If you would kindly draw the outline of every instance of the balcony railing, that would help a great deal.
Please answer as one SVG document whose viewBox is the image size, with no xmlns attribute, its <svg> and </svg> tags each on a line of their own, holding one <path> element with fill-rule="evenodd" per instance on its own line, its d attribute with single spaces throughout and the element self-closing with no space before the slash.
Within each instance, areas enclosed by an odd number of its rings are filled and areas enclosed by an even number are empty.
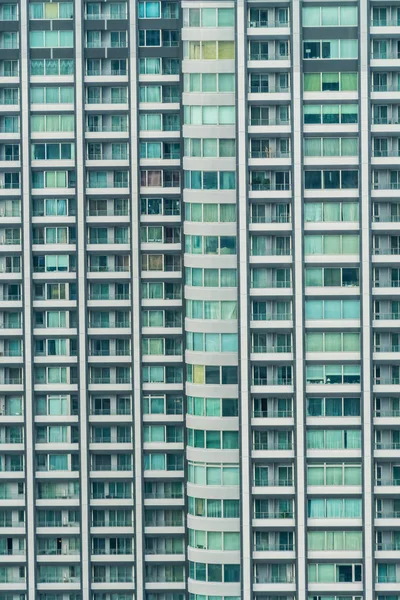
<svg viewBox="0 0 400 600">
<path fill-rule="evenodd" d="M 273 158 L 290 158 L 291 154 L 288 150 L 288 152 L 278 151 L 269 149 L 265 149 L 260 151 L 251 151 L 250 154 L 250 158 L 266 158 L 264 159 Z"/>
<path fill-rule="evenodd" d="M 127 12 L 125 11 L 115 11 L 117 12 L 110 13 L 90 14 L 86 14 L 85 17 L 86 20 L 122 20 L 127 19 Z"/>
<path fill-rule="evenodd" d="M 121 266 L 111 266 L 93 265 L 89 265 L 88 272 L 103 272 L 107 273 L 110 272 L 128 272 L 130 269 L 130 267 L 125 265 Z"/>
<path fill-rule="evenodd" d="M 250 186 L 250 191 L 287 191 L 291 190 L 291 185 L 289 184 L 283 184 L 264 182 L 266 183 L 251 183 Z"/>
<path fill-rule="evenodd" d="M 129 216 L 129 209 L 128 207 L 125 209 L 116 209 L 112 208 L 98 209 L 93 209 L 89 208 L 87 211 L 87 215 L 90 216 Z"/>
<path fill-rule="evenodd" d="M 400 542 L 383 542 L 379 543 L 376 543 L 376 547 L 375 550 L 378 551 L 396 551 L 400 550 Z"/>
<path fill-rule="evenodd" d="M 252 382 L 252 385 L 256 386 L 277 385 L 290 385 L 294 384 L 292 378 L 263 378 L 259 377 L 261 378 L 254 378 Z"/>
<path fill-rule="evenodd" d="M 382 518 L 384 519 L 393 518 L 397 519 L 400 518 L 400 512 L 398 511 L 377 511 L 376 515 L 376 518 Z"/>
<path fill-rule="evenodd" d="M 249 55 L 249 60 L 253 61 L 257 61 L 280 60 L 289 60 L 290 56 L 289 54 L 282 54 L 273 52 L 263 53 L 256 53 L 250 52 Z"/>
<path fill-rule="evenodd" d="M 277 442 L 271 441 L 273 442 L 254 442 L 253 445 L 253 450 L 292 450 L 293 448 L 293 443 L 291 442 L 283 443 L 285 442 Z"/>
<path fill-rule="evenodd" d="M 372 155 L 374 157 L 400 157 L 400 151 L 398 150 L 373 150 Z"/>
<path fill-rule="evenodd" d="M 386 92 L 400 92 L 400 89 L 398 85 L 393 85 L 395 84 L 389 85 L 387 84 L 375 85 L 373 83 L 371 92 L 379 92 L 377 93 Z M 381 119 L 375 118 L 374 119 L 374 124 L 396 124 L 395 121 L 392 121 L 386 118 Z M 377 123 L 376 121 L 380 121 L 382 123 Z"/>
<path fill-rule="evenodd" d="M 284 544 L 264 542 L 254 543 L 254 551 L 276 551 L 283 552 L 294 551 L 295 547 L 294 543 L 290 544 Z"/>
<path fill-rule="evenodd" d="M 119 575 L 99 576 L 94 575 L 91 580 L 95 583 L 124 583 L 131 582 L 134 580 L 133 579 L 132 575 L 118 576 Z"/>
<path fill-rule="evenodd" d="M 277 346 L 271 345 L 257 344 L 252 347 L 252 352 L 255 353 L 289 353 L 293 350 L 291 345 L 281 345 Z"/>
<path fill-rule="evenodd" d="M 400 383 L 400 378 L 398 377 L 377 377 L 373 380 L 374 385 L 399 385 Z"/>
<path fill-rule="evenodd" d="M 145 499 L 179 499 L 183 498 L 183 492 L 176 492 L 170 491 L 172 492 L 164 492 L 163 496 L 157 493 L 146 493 L 145 491 L 144 495 Z"/>
<path fill-rule="evenodd" d="M 372 283 L 373 287 L 384 288 L 390 287 L 395 288 L 396 288 L 400 287 L 400 279 L 398 282 L 397 280 L 385 281 L 374 280 Z"/>
<path fill-rule="evenodd" d="M 105 520 L 100 519 L 92 522 L 92 526 L 95 527 L 132 527 L 132 521 L 130 520 L 116 520 L 118 521 L 109 520 L 105 519 Z"/>
<path fill-rule="evenodd" d="M 390 344 L 384 345 L 386 344 L 380 344 L 373 347 L 374 352 L 399 352 L 400 350 L 400 346 L 395 344 Z"/>
<path fill-rule="evenodd" d="M 23 380 L 22 376 L 20 377 L 7 377 L 7 375 L 4 379 L 4 383 L 7 385 L 22 385 Z"/>
<path fill-rule="evenodd" d="M 276 410 L 272 409 L 268 410 L 269 409 L 265 410 L 254 410 L 253 413 L 253 417 L 256 418 L 292 418 L 293 416 L 293 412 L 291 409 L 285 410 Z"/>
<path fill-rule="evenodd" d="M 286 119 L 282 119 L 268 118 L 269 119 L 262 118 L 250 117 L 249 122 L 249 126 L 272 126 L 279 125 L 286 126 L 290 125 L 290 123 L 289 119 L 285 120 Z"/>
<path fill-rule="evenodd" d="M 400 120 L 399 120 L 395 118 L 381 117 L 383 118 L 374 117 L 373 120 L 373 124 L 376 125 L 382 125 L 380 124 L 389 125 L 398 125 L 400 122 Z M 390 90 L 388 86 L 379 86 L 382 88 L 387 88 L 385 89 L 376 89 L 377 85 L 376 87 L 375 85 L 372 91 L 400 91 L 399 87 L 392 87 Z"/>
<path fill-rule="evenodd" d="M 378 486 L 400 486 L 400 479 L 390 478 L 379 478 L 375 480 L 375 485 Z"/>
<path fill-rule="evenodd" d="M 388 441 L 390 442 L 375 442 L 374 447 L 377 450 L 396 450 L 400 449 L 400 442 L 392 442 Z"/>
<path fill-rule="evenodd" d="M 290 519 L 294 518 L 294 512 L 290 511 L 271 511 L 273 512 L 266 511 L 268 512 L 262 511 L 255 511 L 254 516 L 255 519 Z"/>
<path fill-rule="evenodd" d="M 371 59 L 378 60 L 395 59 L 399 59 L 400 57 L 400 53 L 396 51 L 376 52 L 373 51 L 371 54 Z"/>
<path fill-rule="evenodd" d="M 261 584 L 291 584 L 295 582 L 295 580 L 294 576 L 285 576 L 287 577 L 260 575 L 255 575 L 254 578 L 254 583 Z"/>
<path fill-rule="evenodd" d="M 400 182 L 392 182 L 386 181 L 388 182 L 373 182 L 372 187 L 375 190 L 381 189 L 382 190 L 399 190 L 400 188 Z"/>
<path fill-rule="evenodd" d="M 114 472 L 131 471 L 132 469 L 132 465 L 104 465 L 92 464 L 91 466 L 91 470 L 94 471 L 116 471 Z"/>
<path fill-rule="evenodd" d="M 378 410 L 374 410 L 374 416 L 377 417 L 400 417 L 400 410 L 392 409 L 382 409 Z"/>
<path fill-rule="evenodd" d="M 108 444 L 112 443 L 114 444 L 125 443 L 129 443 L 133 442 L 131 436 L 120 436 L 116 438 L 112 438 L 111 436 L 101 435 L 97 436 L 92 436 L 90 441 L 92 442 L 90 443 L 97 443 Z"/>
<path fill-rule="evenodd" d="M 124 127 L 116 125 L 115 126 L 99 125 L 88 125 L 87 123 L 86 128 L 86 132 L 109 132 L 126 133 L 129 131 L 128 126 Z"/>
<path fill-rule="evenodd" d="M 399 255 L 400 253 L 400 248 L 373 248 L 372 250 L 372 254 L 375 255 L 382 255 L 380 256 L 387 255 Z"/>
<path fill-rule="evenodd" d="M 77 576 L 73 577 L 72 577 L 68 575 L 62 576 L 60 579 L 60 576 L 56 574 L 54 575 L 40 575 L 39 573 L 38 578 L 38 582 L 41 583 L 52 583 L 56 584 L 75 583 L 79 583 L 81 578 Z"/>
<path fill-rule="evenodd" d="M 86 76 L 126 76 L 128 73 L 127 69 L 112 69 L 102 68 L 98 69 L 92 68 L 86 70 Z"/>
<path fill-rule="evenodd" d="M 289 93 L 290 89 L 288 86 L 282 86 L 274 85 L 266 83 L 258 84 L 254 84 L 250 83 L 249 88 L 249 93 Z"/>
<path fill-rule="evenodd" d="M 380 27 L 393 26 L 397 27 L 400 26 L 400 20 L 398 19 L 392 19 L 384 18 L 380 19 L 378 18 L 374 19 L 375 18 L 371 19 L 371 26 L 376 27 Z"/>
<path fill-rule="evenodd" d="M 166 519 L 162 521 L 155 519 L 146 519 L 145 522 L 145 527 L 182 527 L 183 525 L 183 520 L 179 519 L 180 520 L 172 519 Z"/>
<path fill-rule="evenodd" d="M 48 549 L 38 549 L 38 555 L 54 556 L 69 555 L 78 555 L 80 554 L 80 550 L 76 548 L 65 548 L 59 549 L 55 548 L 51 549 L 50 548 Z"/>
<path fill-rule="evenodd" d="M 20 527 L 25 527 L 25 523 L 20 521 L 9 519 L 1 519 L 0 522 L 0 528 L 8 528 L 17 527 L 22 528 Z"/>
<path fill-rule="evenodd" d="M 288 21 L 268 20 L 249 20 L 247 24 L 248 28 L 275 28 L 280 27 L 280 28 L 289 26 L 289 22 Z"/>
<path fill-rule="evenodd" d="M 252 215 L 250 221 L 255 224 L 265 224 L 270 223 L 268 224 L 281 223 L 291 223 L 291 214 L 285 214 L 283 215 Z"/>
<path fill-rule="evenodd" d="M 256 477 L 254 481 L 254 486 L 257 487 L 291 487 L 295 484 L 293 479 L 278 479 L 258 478 Z"/>
<path fill-rule="evenodd" d="M 122 48 L 127 48 L 128 46 L 128 42 L 126 41 L 110 42 L 100 40 L 98 41 L 89 41 L 87 42 L 85 47 L 93 49 L 94 48 L 103 48 L 107 49 Z"/>
</svg>

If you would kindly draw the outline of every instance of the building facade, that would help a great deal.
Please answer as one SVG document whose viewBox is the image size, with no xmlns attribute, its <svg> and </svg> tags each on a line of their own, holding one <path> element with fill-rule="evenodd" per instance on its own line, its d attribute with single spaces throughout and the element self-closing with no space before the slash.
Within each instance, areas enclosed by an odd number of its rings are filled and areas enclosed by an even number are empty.
<svg viewBox="0 0 400 600">
<path fill-rule="evenodd" d="M 0 600 L 399 600 L 400 588 L 400 0 L 189 0 L 52 2 L 0 0 Z"/>
</svg>

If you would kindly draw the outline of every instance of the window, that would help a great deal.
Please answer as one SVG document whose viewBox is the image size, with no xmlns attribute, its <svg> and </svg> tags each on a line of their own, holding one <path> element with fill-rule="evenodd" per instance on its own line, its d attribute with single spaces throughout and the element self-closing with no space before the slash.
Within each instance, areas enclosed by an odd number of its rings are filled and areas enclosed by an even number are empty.
<svg viewBox="0 0 400 600">
<path fill-rule="evenodd" d="M 359 206 L 358 202 L 328 202 L 306 202 L 304 205 L 304 218 L 305 222 L 338 222 L 342 221 L 347 222 L 359 222 Z"/>
<path fill-rule="evenodd" d="M 73 48 L 74 44 L 74 32 L 70 30 L 62 31 L 55 31 L 48 30 L 44 31 L 30 31 L 30 48 Z M 54 3 L 54 4 L 57 9 L 57 3 Z"/>
<path fill-rule="evenodd" d="M 199 416 L 221 417 L 227 417 L 238 416 L 238 398 L 225 398 L 227 399 L 214 398 L 192 397 L 190 396 L 186 398 L 188 403 L 187 410 L 188 414 Z"/>
<path fill-rule="evenodd" d="M 186 317 L 188 318 L 212 320 L 233 320 L 237 319 L 237 301 L 204 301 L 186 300 Z"/>
<path fill-rule="evenodd" d="M 74 131 L 74 115 L 59 115 L 31 115 L 31 128 L 33 132 L 70 132 Z"/>
<path fill-rule="evenodd" d="M 184 183 L 186 189 L 207 190 L 236 190 L 236 171 L 184 171 L 185 180 Z"/>
<path fill-rule="evenodd" d="M 185 203 L 185 220 L 196 222 L 235 222 L 236 218 L 236 204 L 212 204 L 190 203 Z"/>
<path fill-rule="evenodd" d="M 236 157 L 236 139 L 196 138 L 185 138 L 184 143 L 184 150 L 185 156 L 196 157 Z"/>
<path fill-rule="evenodd" d="M 34 2 L 29 4 L 30 14 L 30 19 L 73 19 L 74 11 L 72 2 L 46 2 L 44 3 Z"/>
<path fill-rule="evenodd" d="M 307 467 L 307 484 L 311 486 L 321 485 L 334 486 L 338 485 L 341 486 L 345 485 L 360 486 L 362 485 L 362 472 L 361 465 L 345 464 L 347 463 L 338 464 L 324 463 Z"/>
<path fill-rule="evenodd" d="M 358 156 L 358 138 L 334 138 L 328 137 L 320 138 L 308 137 L 304 139 L 304 152 L 305 156 Z"/>
<path fill-rule="evenodd" d="M 240 582 L 240 565 L 231 565 L 227 564 L 221 565 L 212 563 L 208 564 L 204 563 L 194 563 L 189 560 L 189 577 L 194 580 L 213 582 Z"/>
<path fill-rule="evenodd" d="M 192 73 L 188 74 L 184 74 L 184 91 L 187 92 L 220 93 L 229 92 L 233 93 L 235 90 L 235 77 L 234 73 Z"/>
<path fill-rule="evenodd" d="M 336 449 L 357 449 L 361 448 L 361 431 L 358 429 L 324 429 L 312 430 L 313 429 L 307 431 L 307 448 L 313 450 L 325 449 L 329 450 Z"/>
<path fill-rule="evenodd" d="M 306 300 L 305 307 L 305 311 L 306 319 L 315 320 L 333 319 L 337 320 L 346 319 L 360 319 L 360 300 L 334 300 Z"/>
<path fill-rule="evenodd" d="M 358 123 L 358 104 L 326 105 L 314 105 L 306 104 L 303 106 L 304 118 L 304 124 L 319 124 Z"/>
<path fill-rule="evenodd" d="M 192 106 L 184 106 L 184 123 L 191 125 L 234 125 L 236 121 L 236 113 L 235 106 Z"/>
<path fill-rule="evenodd" d="M 74 88 L 69 86 L 67 87 L 50 87 L 31 87 L 30 94 L 30 98 L 32 103 L 42 104 L 46 103 L 53 104 L 73 104 L 74 100 Z"/>
<path fill-rule="evenodd" d="M 239 467 L 234 464 L 227 465 L 215 463 L 203 463 L 188 461 L 188 481 L 197 485 L 224 486 L 239 485 Z"/>
<path fill-rule="evenodd" d="M 33 76 L 49 76 L 51 77 L 61 75 L 74 75 L 74 59 L 38 59 L 36 60 L 30 60 L 30 74 Z"/>
<path fill-rule="evenodd" d="M 307 385 L 318 384 L 330 385 L 335 384 L 360 384 L 361 378 L 361 370 L 360 365 L 354 364 L 343 365 L 339 364 L 324 365 L 319 364 L 315 365 L 308 365 L 306 368 L 306 381 Z"/>
<path fill-rule="evenodd" d="M 193 365 L 189 364 L 187 367 L 187 380 L 192 383 L 196 383 L 208 385 L 237 385 L 238 379 L 237 366 L 215 366 Z"/>
<path fill-rule="evenodd" d="M 326 26 L 331 27 L 336 26 L 353 27 L 358 25 L 358 8 L 355 6 L 313 6 L 311 7 L 303 7 L 302 14 L 302 23 L 303 27 L 315 27 Z"/>
<path fill-rule="evenodd" d="M 161 152 L 162 144 L 161 142 L 140 142 L 140 158 L 161 158 L 162 156 Z"/>
<path fill-rule="evenodd" d="M 211 269 L 191 268 L 187 267 L 185 270 L 185 284 L 194 287 L 236 287 L 237 283 L 237 273 L 236 269 Z"/>
<path fill-rule="evenodd" d="M 235 59 L 235 41 L 183 41 L 183 58 L 191 60 L 231 60 Z"/>
<path fill-rule="evenodd" d="M 319 564 L 308 564 L 308 578 L 309 582 L 318 582 L 322 583 L 337 582 L 358 582 L 362 581 L 362 565 L 352 564 L 348 565 L 324 563 Z"/>
<path fill-rule="evenodd" d="M 315 73 L 304 73 L 304 92 L 310 92 L 351 91 L 358 91 L 358 73 L 347 72 L 327 73 L 322 73 L 319 72 Z"/>
<path fill-rule="evenodd" d="M 304 235 L 304 251 L 305 255 L 320 255 L 324 254 L 329 255 L 340 255 L 353 254 L 355 255 L 359 253 L 359 236 L 355 234 L 332 235 L 329 234 L 325 235 Z"/>
<path fill-rule="evenodd" d="M 188 513 L 197 516 L 202 516 L 210 518 L 239 518 L 240 511 L 239 510 L 239 500 L 230 500 L 210 499 L 196 498 L 188 496 Z"/>
<path fill-rule="evenodd" d="M 75 171 L 32 171 L 32 186 L 34 189 L 55 188 L 71 188 L 75 187 Z"/>
<path fill-rule="evenodd" d="M 308 332 L 306 335 L 306 352 L 360 352 L 360 334 L 356 332 L 343 332 L 345 333 L 335 332 L 320 333 L 314 332 Z"/>
<path fill-rule="evenodd" d="M 237 334 L 230 334 L 206 333 L 208 334 L 188 332 L 186 334 L 186 349 L 188 350 L 206 352 L 238 352 L 238 339 Z"/>
<path fill-rule="evenodd" d="M 3 21 L 17 21 L 18 19 L 18 4 L 13 4 L 9 3 L 7 4 L 3 4 L 0 8 L 0 19 Z"/>
<path fill-rule="evenodd" d="M 161 2 L 155 1 L 148 1 L 144 2 L 138 2 L 138 14 L 139 18 L 152 19 L 161 17 Z"/>
<path fill-rule="evenodd" d="M 234 8 L 191 8 L 189 9 L 185 8 L 183 14 L 183 27 L 200 27 L 204 28 L 219 27 L 233 27 L 235 22 Z"/>
<path fill-rule="evenodd" d="M 189 254 L 206 254 L 221 255 L 236 254 L 236 236 L 191 236 L 187 235 L 185 238 L 185 252 Z"/>
<path fill-rule="evenodd" d="M 197 429 L 189 429 L 187 431 L 187 442 L 188 446 L 197 448 L 220 449 L 238 449 L 239 447 L 238 431 L 221 431 Z"/>
<path fill-rule="evenodd" d="M 222 550 L 231 551 L 240 549 L 240 532 L 227 532 L 209 531 L 188 529 L 189 539 L 189 546 L 194 548 L 214 550 Z"/>
<path fill-rule="evenodd" d="M 361 498 L 316 498 L 308 500 L 308 517 L 312 519 L 341 518 L 356 519 L 360 519 L 362 515 L 362 502 Z"/>
<path fill-rule="evenodd" d="M 31 155 L 32 160 L 70 160 L 74 159 L 74 143 L 58 143 L 36 144 L 36 143 L 31 145 Z"/>
<path fill-rule="evenodd" d="M 311 397 L 307 399 L 307 412 L 308 416 L 319 416 L 336 417 L 360 416 L 360 398 L 340 398 L 342 397 L 326 398 Z"/>
<path fill-rule="evenodd" d="M 327 267 L 325 268 L 305 268 L 305 286 L 330 287 L 334 286 L 341 287 L 354 286 L 359 287 L 359 268 L 353 268 Z"/>
<path fill-rule="evenodd" d="M 311 189 L 358 189 L 358 170 L 332 170 L 310 171 L 304 171 L 304 186 L 306 190 Z"/>
<path fill-rule="evenodd" d="M 310 41 L 303 41 L 303 59 L 358 59 L 358 39 L 337 39 L 336 40 Z"/>
<path fill-rule="evenodd" d="M 157 47 L 161 46 L 161 30 L 149 30 L 139 30 L 139 47 L 153 47 L 157 46 Z"/>
</svg>

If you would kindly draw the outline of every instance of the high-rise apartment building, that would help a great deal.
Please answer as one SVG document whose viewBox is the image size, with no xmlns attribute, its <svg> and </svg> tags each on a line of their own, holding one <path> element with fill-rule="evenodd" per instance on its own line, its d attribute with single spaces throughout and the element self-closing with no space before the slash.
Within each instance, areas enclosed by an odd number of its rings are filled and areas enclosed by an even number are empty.
<svg viewBox="0 0 400 600">
<path fill-rule="evenodd" d="M 75 1 L 0 0 L 0 600 L 400 600 L 400 0 L 261 0 Z"/>
</svg>

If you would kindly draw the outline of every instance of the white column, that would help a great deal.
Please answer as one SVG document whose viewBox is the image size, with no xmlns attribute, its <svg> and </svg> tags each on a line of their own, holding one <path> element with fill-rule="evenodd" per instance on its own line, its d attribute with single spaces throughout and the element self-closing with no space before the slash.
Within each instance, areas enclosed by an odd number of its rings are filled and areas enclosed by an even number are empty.
<svg viewBox="0 0 400 600">
<path fill-rule="evenodd" d="M 292 5 L 292 124 L 293 136 L 292 140 L 293 170 L 293 285 L 294 290 L 293 301 L 293 315 L 294 319 L 293 340 L 295 350 L 294 377 L 295 384 L 294 405 L 296 448 L 296 462 L 295 466 L 296 476 L 296 533 L 297 555 L 297 571 L 296 575 L 298 600 L 306 600 L 306 508 L 305 504 L 306 488 L 305 455 L 304 407 L 305 401 L 303 332 L 304 323 L 303 310 L 304 295 L 303 284 L 303 225 L 302 218 L 303 206 L 302 183 L 302 99 L 301 62 L 302 58 L 301 39 L 300 2 L 294 1 Z"/>
<path fill-rule="evenodd" d="M 244 600 L 252 597 L 252 584 L 253 580 L 252 567 L 251 522 L 251 436 L 249 380 L 249 294 L 248 271 L 248 211 L 247 188 L 247 145 L 246 108 L 247 104 L 246 89 L 246 26 L 247 20 L 245 0 L 237 0 L 236 16 L 237 90 L 237 176 L 238 186 L 237 203 L 238 237 L 239 315 L 240 386 L 239 390 L 240 406 L 241 466 L 241 555 L 242 577 L 242 596 Z"/>
<path fill-rule="evenodd" d="M 138 156 L 138 122 L 137 110 L 138 106 L 137 87 L 138 74 L 137 69 L 137 48 L 136 15 L 137 5 L 132 1 L 129 5 L 130 29 L 130 71 L 130 174 L 131 204 L 130 208 L 131 220 L 131 290 L 133 374 L 133 385 L 132 406 L 134 422 L 134 476 L 135 486 L 134 490 L 135 522 L 135 600 L 144 600 L 143 518 L 143 486 L 142 435 L 142 401 L 141 378 L 141 361 L 140 296 L 140 212 Z"/>
<path fill-rule="evenodd" d="M 364 476 L 363 484 L 364 518 L 364 596 L 365 600 L 373 600 L 374 581 L 373 560 L 373 475 L 372 425 L 371 418 L 373 408 L 372 404 L 371 381 L 371 294 L 370 279 L 371 275 L 370 266 L 370 188 L 369 165 L 369 74 L 368 70 L 369 62 L 369 3 L 361 0 L 359 4 L 360 76 L 360 113 L 359 117 L 360 129 L 360 193 L 359 200 L 360 206 L 361 262 L 360 266 L 361 282 L 362 347 L 362 376 L 363 454 Z"/>
<path fill-rule="evenodd" d="M 87 310 L 86 305 L 87 289 L 86 275 L 87 265 L 86 261 L 85 178 L 84 164 L 85 156 L 84 121 L 84 91 L 83 55 L 84 31 L 82 26 L 83 20 L 83 6 L 81 0 L 75 0 L 75 96 L 76 181 L 77 225 L 77 276 L 79 329 L 78 334 L 79 358 L 79 394 L 80 444 L 80 478 L 81 526 L 81 560 L 82 600 L 90 600 L 90 557 L 89 534 L 89 491 L 88 442 L 87 435 L 88 431 L 87 400 L 88 395 L 86 343 L 87 327 Z"/>
<path fill-rule="evenodd" d="M 35 462 L 33 430 L 34 426 L 33 404 L 32 341 L 32 300 L 31 277 L 31 238 L 30 183 L 30 153 L 29 70 L 29 49 L 28 45 L 29 33 L 28 11 L 29 7 L 28 2 L 20 2 L 20 79 L 21 83 L 20 112 L 20 139 L 22 162 L 22 207 L 23 287 L 23 310 L 24 391 L 25 431 L 25 486 L 26 502 L 27 598 L 33 600 L 36 594 L 35 589 L 36 570 L 35 549 Z"/>
</svg>

